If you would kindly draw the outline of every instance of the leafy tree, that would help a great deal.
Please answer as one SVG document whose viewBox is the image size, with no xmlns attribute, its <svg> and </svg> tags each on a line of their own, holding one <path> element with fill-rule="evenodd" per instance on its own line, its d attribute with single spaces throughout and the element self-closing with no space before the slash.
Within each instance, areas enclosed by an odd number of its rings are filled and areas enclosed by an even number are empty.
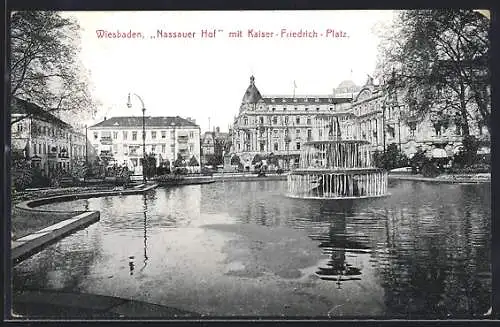
<svg viewBox="0 0 500 327">
<path fill-rule="evenodd" d="M 373 157 L 375 166 L 380 168 L 384 168 L 388 170 L 407 166 L 409 161 L 406 155 L 399 150 L 397 144 L 391 143 L 387 148 L 385 153 L 377 151 L 375 152 Z"/>
<path fill-rule="evenodd" d="M 177 155 L 177 159 L 174 161 L 173 166 L 176 167 L 185 167 L 186 165 L 185 160 L 183 158 L 181 153 L 178 153 Z"/>
<path fill-rule="evenodd" d="M 453 160 L 453 164 L 461 168 L 473 165 L 479 161 L 478 158 L 477 152 L 479 148 L 479 141 L 473 136 L 468 136 L 463 139 L 462 144 L 463 142 L 463 148 L 454 156 Z"/>
<path fill-rule="evenodd" d="M 154 155 L 150 153 L 146 155 L 145 159 L 145 164 L 143 158 L 141 158 L 141 162 L 143 162 L 143 172 L 147 178 L 149 178 L 153 177 L 156 173 L 156 159 Z"/>
<path fill-rule="evenodd" d="M 32 171 L 30 163 L 24 158 L 13 156 L 12 161 L 11 174 L 12 190 L 19 191 L 23 190 L 29 186 L 32 182 Z"/>
<path fill-rule="evenodd" d="M 190 160 L 189 162 L 189 166 L 199 166 L 199 163 L 195 156 L 193 155 Z"/>
<path fill-rule="evenodd" d="M 268 164 L 272 165 L 277 166 L 279 165 L 279 161 L 277 157 L 273 154 L 275 153 L 271 153 L 267 156 L 267 160 Z"/>
<path fill-rule="evenodd" d="M 63 17 L 56 11 L 19 11 L 13 13 L 11 17 L 11 43 L 10 72 L 11 84 L 10 93 L 11 99 L 17 97 L 38 105 L 48 112 L 65 111 L 80 112 L 94 109 L 95 105 L 89 92 L 88 72 L 84 71 L 77 55 L 79 48 L 79 27 L 73 19 Z M 11 124 L 16 123 L 26 117 L 12 119 Z"/>
<path fill-rule="evenodd" d="M 207 155 L 207 164 L 215 167 L 215 166 L 219 165 L 223 163 L 223 160 L 221 155 L 211 154 L 213 155 Z"/>
<path fill-rule="evenodd" d="M 73 160 L 71 165 L 70 174 L 73 178 L 84 178 L 87 174 L 88 169 L 85 163 L 85 161 L 77 160 Z"/>
<path fill-rule="evenodd" d="M 231 158 L 230 164 L 231 162 L 231 165 L 239 165 L 241 162 L 241 160 L 239 156 L 235 155 Z"/>
<path fill-rule="evenodd" d="M 386 86 L 388 90 L 398 88 L 402 90 L 403 101 L 415 115 L 420 119 L 433 112 L 439 116 L 438 120 L 445 121 L 453 119 L 463 135 L 469 135 L 470 119 L 478 115 L 490 130 L 489 73 L 488 65 L 489 47 L 488 33 L 489 20 L 473 10 L 441 9 L 401 11 L 393 26 L 383 31 L 378 68 L 379 73 L 387 80 Z"/>
<path fill-rule="evenodd" d="M 429 158 L 426 156 L 424 151 L 420 148 L 417 151 L 410 160 L 410 166 L 412 167 L 412 171 L 415 173 L 420 173 L 422 169 L 423 165 L 429 162 Z"/>
<path fill-rule="evenodd" d="M 255 165 L 263 160 L 265 160 L 265 157 L 259 154 L 256 154 L 252 160 L 252 165 Z"/>
</svg>

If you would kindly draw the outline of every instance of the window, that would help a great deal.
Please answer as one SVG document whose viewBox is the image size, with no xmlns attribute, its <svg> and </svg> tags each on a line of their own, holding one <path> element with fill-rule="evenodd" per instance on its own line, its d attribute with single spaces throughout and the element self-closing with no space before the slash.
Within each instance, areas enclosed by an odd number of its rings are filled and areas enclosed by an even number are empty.
<svg viewBox="0 0 500 327">
<path fill-rule="evenodd" d="M 296 131 L 296 135 L 299 136 L 300 136 L 300 129 L 297 129 Z"/>
<path fill-rule="evenodd" d="M 151 147 L 151 151 L 154 153 L 156 150 L 156 145 L 152 145 Z"/>
<path fill-rule="evenodd" d="M 133 131 L 132 134 L 132 140 L 137 140 L 137 131 Z"/>
<path fill-rule="evenodd" d="M 194 132 L 192 131 L 190 132 L 189 133 L 189 138 L 192 138 L 190 139 L 194 138 Z"/>
<path fill-rule="evenodd" d="M 286 111 L 287 109 L 287 107 L 285 105 L 283 108 L 283 111 Z"/>
<path fill-rule="evenodd" d="M 307 132 L 308 141 L 309 140 L 311 140 L 312 136 L 312 130 L 308 129 Z"/>
<path fill-rule="evenodd" d="M 98 138 L 98 132 L 94 132 L 94 139 L 97 140 Z"/>
<path fill-rule="evenodd" d="M 164 139 L 166 138 L 166 131 L 161 131 L 161 138 Z"/>
<path fill-rule="evenodd" d="M 123 140 L 127 140 L 128 134 L 128 132 L 127 131 L 123 131 L 122 136 L 123 136 Z"/>
<path fill-rule="evenodd" d="M 44 142 L 43 147 L 43 153 L 46 154 L 47 152 L 47 146 Z"/>
<path fill-rule="evenodd" d="M 273 124 L 276 125 L 278 122 L 278 120 L 276 116 L 275 115 L 272 119 Z"/>
<path fill-rule="evenodd" d="M 156 139 L 156 131 L 151 131 L 151 137 L 152 139 Z"/>
<path fill-rule="evenodd" d="M 166 152 L 166 144 L 162 144 L 161 152 L 164 153 Z"/>
<path fill-rule="evenodd" d="M 319 111 L 320 109 L 320 107 L 317 107 L 316 110 Z"/>
<path fill-rule="evenodd" d="M 264 141 L 263 143 L 262 141 L 260 144 L 260 151 L 264 151 L 265 145 Z"/>
<path fill-rule="evenodd" d="M 248 125 L 248 119 L 246 116 L 244 119 L 244 125 Z"/>
<path fill-rule="evenodd" d="M 118 132 L 113 132 L 113 139 L 117 139 L 118 137 Z"/>
<path fill-rule="evenodd" d="M 189 152 L 192 153 L 194 149 L 194 145 L 192 144 L 190 144 L 189 147 Z"/>
<path fill-rule="evenodd" d="M 37 144 L 34 144 L 34 155 L 37 155 Z"/>
<path fill-rule="evenodd" d="M 274 150 L 277 151 L 278 151 L 279 147 L 278 148 L 278 143 L 274 143 Z"/>
<path fill-rule="evenodd" d="M 310 125 L 311 123 L 311 119 L 309 116 L 307 119 L 307 125 Z"/>
<path fill-rule="evenodd" d="M 321 129 L 319 129 L 319 137 L 322 137 L 323 133 L 323 130 Z"/>
<path fill-rule="evenodd" d="M 296 124 L 300 124 L 300 117 L 296 117 Z"/>
<path fill-rule="evenodd" d="M 329 110 L 332 111 L 333 109 L 333 107 L 330 107 Z"/>
<path fill-rule="evenodd" d="M 18 132 L 22 132 L 23 127 L 21 123 L 20 122 L 17 126 L 17 128 Z"/>
<path fill-rule="evenodd" d="M 296 150 L 300 150 L 300 142 L 297 142 L 296 145 Z"/>
<path fill-rule="evenodd" d="M 308 107 L 305 107 L 305 111 L 308 111 Z"/>
<path fill-rule="evenodd" d="M 274 106 L 272 109 L 273 113 L 276 109 Z"/>
<path fill-rule="evenodd" d="M 285 116 L 285 122 L 287 125 L 289 121 L 289 117 L 287 116 Z"/>
<path fill-rule="evenodd" d="M 41 154 L 42 154 L 42 144 L 40 144 L 42 143 L 38 144 L 38 151 L 39 149 L 38 153 Z"/>
<path fill-rule="evenodd" d="M 260 124 L 264 124 L 264 117 L 260 116 L 262 117 L 259 117 Z"/>
<path fill-rule="evenodd" d="M 274 132 L 274 137 L 278 137 L 278 130 L 276 129 L 272 132 Z"/>
</svg>

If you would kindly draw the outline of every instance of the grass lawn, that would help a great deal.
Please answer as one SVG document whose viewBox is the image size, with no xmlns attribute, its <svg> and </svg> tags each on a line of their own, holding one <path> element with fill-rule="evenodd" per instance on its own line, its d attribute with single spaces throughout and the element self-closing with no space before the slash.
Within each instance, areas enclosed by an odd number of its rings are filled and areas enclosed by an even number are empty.
<svg viewBox="0 0 500 327">
<path fill-rule="evenodd" d="M 30 212 L 13 208 L 12 211 L 11 223 L 12 239 L 13 240 L 17 239 L 35 232 L 64 220 L 68 219 L 74 216 L 74 213 L 68 213 L 60 214 L 56 215 L 48 213 L 38 213 Z"/>
<path fill-rule="evenodd" d="M 107 186 L 80 187 L 76 187 L 53 189 L 40 190 L 23 192 L 12 194 L 11 203 L 12 212 L 11 221 L 12 240 L 15 240 L 67 219 L 73 217 L 76 213 L 60 213 L 56 214 L 50 213 L 30 212 L 25 210 L 21 210 L 15 207 L 20 202 L 43 197 L 48 197 L 58 195 L 79 193 L 90 192 L 98 190 L 112 190 L 114 186 Z"/>
</svg>

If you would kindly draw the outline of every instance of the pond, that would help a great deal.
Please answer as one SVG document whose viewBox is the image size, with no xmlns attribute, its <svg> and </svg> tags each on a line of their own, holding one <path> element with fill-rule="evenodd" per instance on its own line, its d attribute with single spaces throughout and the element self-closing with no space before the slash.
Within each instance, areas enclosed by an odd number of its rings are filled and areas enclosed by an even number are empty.
<svg viewBox="0 0 500 327">
<path fill-rule="evenodd" d="M 170 306 L 214 317 L 259 316 L 273 317 L 360 318 L 368 317 L 391 318 L 479 318 L 489 309 L 491 300 L 490 229 L 491 221 L 490 198 L 490 184 L 461 185 L 457 184 L 434 184 L 410 181 L 390 181 L 388 190 L 391 196 L 384 198 L 349 201 L 300 200 L 285 197 L 287 183 L 283 181 L 226 182 L 155 189 L 146 194 L 97 198 L 47 205 L 43 208 L 102 211 L 100 221 L 53 244 L 13 268 L 13 289 L 51 289 L 116 296 Z"/>
</svg>

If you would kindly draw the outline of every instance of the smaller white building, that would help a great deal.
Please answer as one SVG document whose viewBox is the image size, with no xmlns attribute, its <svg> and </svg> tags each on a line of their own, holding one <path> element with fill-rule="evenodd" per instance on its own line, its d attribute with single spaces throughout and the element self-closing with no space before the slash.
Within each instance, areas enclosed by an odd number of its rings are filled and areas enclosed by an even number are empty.
<svg viewBox="0 0 500 327">
<path fill-rule="evenodd" d="M 155 155 L 157 165 L 168 160 L 171 166 L 180 155 L 187 165 L 194 156 L 199 166 L 200 160 L 200 127 L 196 125 L 194 120 L 178 117 L 156 117 L 148 116 L 144 118 L 145 140 L 145 153 Z M 143 117 L 138 115 L 133 117 L 112 117 L 88 128 L 88 137 L 99 157 L 108 159 L 119 165 L 126 165 L 135 171 L 139 172 L 143 155 Z"/>
</svg>

